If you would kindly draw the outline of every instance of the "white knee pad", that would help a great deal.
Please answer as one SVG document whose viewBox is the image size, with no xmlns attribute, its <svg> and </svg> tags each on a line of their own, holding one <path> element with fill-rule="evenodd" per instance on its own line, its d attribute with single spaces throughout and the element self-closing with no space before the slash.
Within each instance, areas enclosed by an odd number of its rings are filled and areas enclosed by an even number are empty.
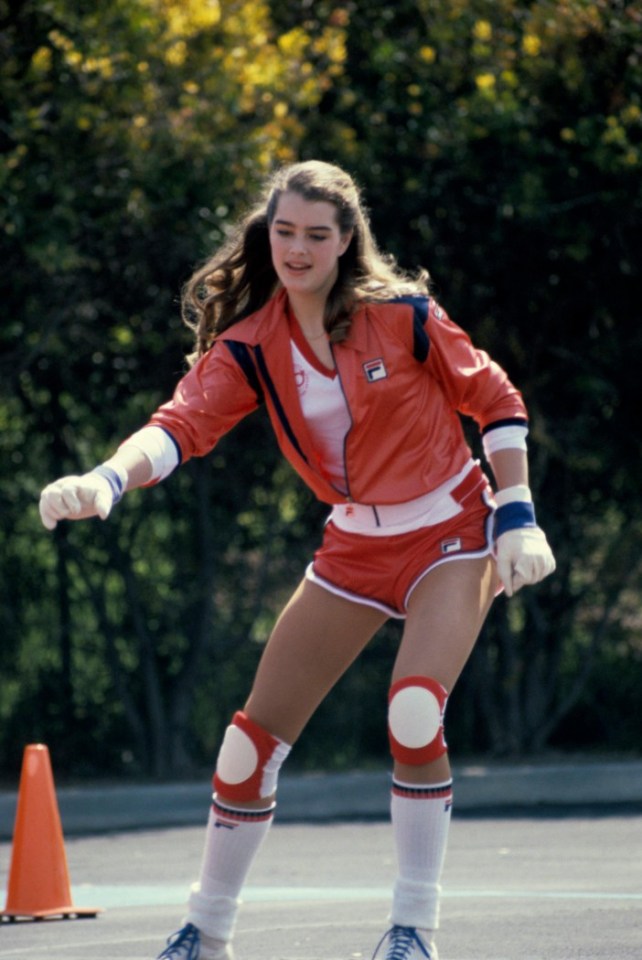
<svg viewBox="0 0 642 960">
<path fill-rule="evenodd" d="M 443 726 L 444 716 L 447 700 L 447 692 L 443 686 L 430 677 L 418 676 L 408 676 L 397 681 L 391 686 L 389 696 L 388 724 L 390 747 L 393 758 L 400 763 L 419 766 L 436 760 L 447 751 Z"/>
<path fill-rule="evenodd" d="M 271 797 L 276 789 L 279 770 L 290 750 L 290 745 L 272 735 L 257 724 L 243 712 L 239 711 L 234 716 L 231 724 L 227 729 L 219 752 L 216 770 L 213 780 L 214 789 L 221 797 L 238 801 L 252 801 Z"/>
</svg>

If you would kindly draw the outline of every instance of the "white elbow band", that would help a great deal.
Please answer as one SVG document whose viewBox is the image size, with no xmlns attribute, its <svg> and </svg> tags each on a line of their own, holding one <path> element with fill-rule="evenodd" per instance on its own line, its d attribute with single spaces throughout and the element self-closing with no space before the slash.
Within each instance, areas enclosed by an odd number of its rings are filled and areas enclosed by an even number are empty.
<svg viewBox="0 0 642 960">
<path fill-rule="evenodd" d="M 166 478 L 178 465 L 180 461 L 180 455 L 177 445 L 170 435 L 163 429 L 157 426 L 145 426 L 122 443 L 120 447 L 134 446 L 144 455 L 150 464 L 152 471 L 150 482 L 157 482 Z"/>
<path fill-rule="evenodd" d="M 485 432 L 482 436 L 482 444 L 485 457 L 488 459 L 490 455 L 500 450 L 507 449 L 519 449 L 525 451 L 527 450 L 526 438 L 528 433 L 528 427 L 524 424 L 511 424 L 502 426 L 492 427 Z"/>
</svg>

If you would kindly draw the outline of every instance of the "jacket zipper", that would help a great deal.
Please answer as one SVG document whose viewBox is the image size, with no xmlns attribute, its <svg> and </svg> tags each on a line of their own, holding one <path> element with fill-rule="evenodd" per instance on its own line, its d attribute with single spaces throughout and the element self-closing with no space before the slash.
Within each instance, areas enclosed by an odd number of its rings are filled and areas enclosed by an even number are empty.
<svg viewBox="0 0 642 960">
<path fill-rule="evenodd" d="M 353 420 L 350 405 L 344 387 L 339 366 L 332 343 L 329 343 L 330 349 L 335 365 L 338 381 L 346 406 L 350 420 L 350 426 L 344 438 L 343 445 L 344 476 L 345 480 L 346 492 L 346 502 L 353 502 L 348 474 L 347 455 L 347 445 L 348 437 L 353 427 Z"/>
</svg>

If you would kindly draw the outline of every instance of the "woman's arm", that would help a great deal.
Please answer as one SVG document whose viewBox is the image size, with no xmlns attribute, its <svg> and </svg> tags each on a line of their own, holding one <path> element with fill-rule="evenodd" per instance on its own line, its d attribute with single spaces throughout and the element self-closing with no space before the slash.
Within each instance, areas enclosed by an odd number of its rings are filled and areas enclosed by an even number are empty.
<svg viewBox="0 0 642 960">
<path fill-rule="evenodd" d="M 83 475 L 63 477 L 45 487 L 41 494 L 39 506 L 42 522 L 47 529 L 53 530 L 60 520 L 79 520 L 97 516 L 104 520 L 125 491 L 148 483 L 152 478 L 152 466 L 147 456 L 135 446 L 126 442 L 109 460 Z"/>
<path fill-rule="evenodd" d="M 528 464 L 526 452 L 522 449 L 506 448 L 490 453 L 488 457 L 497 484 L 495 522 L 495 554 L 499 576 L 509 597 L 523 586 L 535 584 L 555 570 L 555 560 L 544 533 L 537 525 L 531 492 L 528 483 Z"/>
</svg>

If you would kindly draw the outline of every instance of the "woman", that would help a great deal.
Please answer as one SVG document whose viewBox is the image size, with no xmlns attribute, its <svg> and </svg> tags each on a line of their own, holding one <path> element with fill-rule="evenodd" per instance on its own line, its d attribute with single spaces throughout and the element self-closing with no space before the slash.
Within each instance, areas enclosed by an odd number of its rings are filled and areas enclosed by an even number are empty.
<svg viewBox="0 0 642 960">
<path fill-rule="evenodd" d="M 389 616 L 406 620 L 391 679 L 388 719 L 390 748 L 394 762 L 391 811 L 398 861 L 389 928 L 375 952 L 388 960 L 438 960 L 433 935 L 438 926 L 439 879 L 445 852 L 452 799 L 451 775 L 443 727 L 446 701 L 470 653 L 496 593 L 503 588 L 508 595 L 547 576 L 556 566 L 543 532 L 537 527 L 529 488 L 526 447 L 527 417 L 521 396 L 500 367 L 476 347 L 429 296 L 427 274 L 410 277 L 377 250 L 354 181 L 336 166 L 311 160 L 280 170 L 227 245 L 191 278 L 183 295 L 184 318 L 195 331 L 196 355 L 173 397 L 105 463 L 81 477 L 66 477 L 46 487 L 41 496 L 41 519 L 52 530 L 60 519 L 105 518 L 125 490 L 163 480 L 179 463 L 208 453 L 223 434 L 264 401 L 282 452 L 317 496 L 332 507 L 319 550 L 271 633 L 245 706 L 232 718 L 219 751 L 200 879 L 192 889 L 185 923 L 159 956 L 168 960 L 229 960 L 240 891 L 250 865 L 272 821 L 279 769 L 315 709 Z M 475 418 L 498 491 L 494 495 L 463 436 L 459 413 Z"/>
</svg>

